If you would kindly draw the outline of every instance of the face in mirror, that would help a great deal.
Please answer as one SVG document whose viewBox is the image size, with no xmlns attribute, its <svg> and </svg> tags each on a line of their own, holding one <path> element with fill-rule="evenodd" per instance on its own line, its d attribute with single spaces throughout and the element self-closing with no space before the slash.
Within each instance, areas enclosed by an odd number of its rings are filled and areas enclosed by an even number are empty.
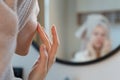
<svg viewBox="0 0 120 80">
<path fill-rule="evenodd" d="M 86 20 L 85 21 L 78 29 L 75 33 L 76 38 L 78 38 L 81 43 L 80 46 L 79 51 L 78 51 L 74 54 L 73 61 L 82 62 L 93 60 L 100 58 L 106 55 L 111 51 L 111 46 L 112 48 L 111 44 L 110 33 L 110 24 L 108 19 L 104 16 L 100 14 L 90 14 L 92 15 L 88 15 Z"/>
<path fill-rule="evenodd" d="M 112 1 L 106 1 L 105 5 L 102 1 L 94 0 L 92 2 L 87 0 L 51 0 L 50 3 L 50 24 L 54 22 L 57 27 L 60 39 L 60 47 L 57 56 L 58 59 L 64 61 L 75 62 L 73 63 L 80 62 L 87 62 L 91 61 L 96 60 L 110 54 L 110 52 L 114 50 L 118 47 L 120 40 L 117 36 L 119 33 L 120 35 L 119 29 L 120 31 L 120 24 L 119 26 L 120 21 L 120 17 L 119 10 L 115 10 L 118 9 L 115 5 L 113 9 L 112 7 L 114 6 L 106 5 L 107 4 L 111 4 Z M 89 2 L 89 6 L 88 4 Z"/>
</svg>

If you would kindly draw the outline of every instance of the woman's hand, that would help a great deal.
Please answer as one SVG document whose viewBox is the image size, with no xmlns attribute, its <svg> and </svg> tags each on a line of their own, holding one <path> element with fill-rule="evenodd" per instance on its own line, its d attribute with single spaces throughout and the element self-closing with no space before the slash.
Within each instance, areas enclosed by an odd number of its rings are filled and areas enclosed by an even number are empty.
<svg viewBox="0 0 120 80">
<path fill-rule="evenodd" d="M 102 56 L 104 56 L 110 52 L 111 50 L 111 41 L 106 39 L 104 42 L 104 44 L 102 50 Z"/>
<path fill-rule="evenodd" d="M 44 80 L 48 72 L 55 60 L 56 53 L 59 45 L 59 41 L 55 26 L 52 26 L 51 30 L 52 34 L 52 37 L 53 41 L 51 42 L 48 37 L 44 30 L 40 25 L 39 23 L 38 26 L 37 30 L 41 39 L 43 43 L 40 48 L 40 57 L 33 67 L 33 68 L 29 76 L 29 79 L 27 80 Z"/>
</svg>

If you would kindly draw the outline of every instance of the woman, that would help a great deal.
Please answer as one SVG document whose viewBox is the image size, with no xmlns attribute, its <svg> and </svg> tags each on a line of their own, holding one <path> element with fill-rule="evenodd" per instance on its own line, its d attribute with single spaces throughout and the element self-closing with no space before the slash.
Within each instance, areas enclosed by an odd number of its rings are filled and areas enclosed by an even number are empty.
<svg viewBox="0 0 120 80">
<path fill-rule="evenodd" d="M 110 50 L 111 49 L 111 45 L 109 33 L 110 32 L 109 29 L 109 22 L 106 17 L 103 16 L 99 14 L 91 14 L 93 15 L 89 15 L 86 21 L 83 25 L 76 33 L 76 37 L 81 38 L 83 38 L 81 39 L 85 42 L 83 42 L 85 46 L 82 48 L 83 50 L 84 51 L 80 51 L 76 53 L 74 61 L 89 61 L 94 60 L 106 55 Z"/>
<path fill-rule="evenodd" d="M 20 55 L 24 55 L 23 56 L 28 54 L 29 48 L 32 41 L 32 39 L 36 31 L 38 32 L 43 43 L 40 48 L 40 57 L 35 64 L 29 75 L 28 80 L 44 80 L 46 75 L 48 71 L 52 65 L 54 61 L 56 52 L 59 44 L 58 38 L 55 26 L 53 25 L 51 30 L 52 32 L 53 38 L 53 42 L 50 41 L 47 36 L 43 29 L 37 21 L 37 16 L 39 12 L 38 0 L 0 0 L 0 80 L 17 80 L 19 79 L 15 78 L 14 77 L 11 65 L 11 60 L 14 53 L 15 52 Z"/>
</svg>

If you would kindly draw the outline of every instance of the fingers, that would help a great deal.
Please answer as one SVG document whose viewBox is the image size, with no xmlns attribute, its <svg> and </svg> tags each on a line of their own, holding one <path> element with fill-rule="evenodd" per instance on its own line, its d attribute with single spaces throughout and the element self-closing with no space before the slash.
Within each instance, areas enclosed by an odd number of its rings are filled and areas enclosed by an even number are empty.
<svg viewBox="0 0 120 80">
<path fill-rule="evenodd" d="M 46 46 L 47 51 L 49 51 L 51 48 L 50 42 L 46 35 L 44 31 L 40 25 L 39 23 L 37 29 L 37 30 L 40 37 L 42 41 Z"/>
<path fill-rule="evenodd" d="M 43 26 L 41 27 L 44 32 L 46 36 L 49 41 L 50 45 L 52 45 L 52 43 L 45 31 Z"/>
<path fill-rule="evenodd" d="M 48 63 L 48 56 L 46 50 L 45 45 L 42 44 L 40 47 L 40 56 L 38 60 L 33 67 L 32 71 L 30 72 L 28 80 L 44 80 L 45 76 L 47 75 L 48 69 L 47 67 Z"/>
<path fill-rule="evenodd" d="M 51 28 L 52 33 L 53 45 L 52 43 L 51 50 L 51 55 L 53 55 L 53 57 L 56 53 L 57 49 L 59 45 L 59 41 L 57 31 L 55 26 L 53 24 L 52 30 Z"/>
<path fill-rule="evenodd" d="M 13 10 L 16 11 L 17 5 L 17 0 L 4 0 L 4 1 L 8 6 L 9 7 Z"/>
<path fill-rule="evenodd" d="M 48 66 L 48 69 L 51 67 L 55 60 L 56 53 L 59 45 L 59 40 L 57 32 L 56 27 L 53 25 L 51 29 L 52 37 L 53 42 L 51 44 L 50 40 L 49 40 L 47 35 L 44 31 L 44 30 L 40 25 L 39 23 L 37 30 L 43 43 L 45 44 L 48 54 L 48 64 L 47 62 Z M 41 49 L 41 51 L 42 51 L 42 50 Z M 42 54 L 41 53 L 41 55 L 42 55 Z"/>
<path fill-rule="evenodd" d="M 52 34 L 53 42 L 49 56 L 49 58 L 48 62 L 49 60 L 48 64 L 48 68 L 50 68 L 54 62 L 55 60 L 56 53 L 59 45 L 59 41 L 57 31 L 55 26 L 53 24 L 52 30 L 51 28 Z"/>
<path fill-rule="evenodd" d="M 48 61 L 48 56 L 45 45 L 42 44 L 40 48 L 40 58 L 38 60 L 38 66 L 41 67 L 42 65 L 43 68 L 47 67 Z"/>
<path fill-rule="evenodd" d="M 52 35 L 53 41 L 53 45 L 58 46 L 60 44 L 57 32 L 55 25 L 53 25 L 51 31 L 52 29 Z"/>
</svg>

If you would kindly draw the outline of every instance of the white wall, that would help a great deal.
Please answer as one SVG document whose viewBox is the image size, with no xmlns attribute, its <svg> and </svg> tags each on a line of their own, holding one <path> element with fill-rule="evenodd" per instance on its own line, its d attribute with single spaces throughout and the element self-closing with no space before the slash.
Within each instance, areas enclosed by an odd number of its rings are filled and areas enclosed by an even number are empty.
<svg viewBox="0 0 120 80">
<path fill-rule="evenodd" d="M 77 1 L 77 11 L 80 12 L 87 12 L 91 11 L 89 12 L 94 11 L 99 11 L 112 10 L 120 10 L 120 3 L 119 5 L 120 1 L 120 0 L 74 0 Z"/>
<path fill-rule="evenodd" d="M 60 47 L 59 48 L 58 53 L 60 54 L 56 54 L 61 58 L 66 56 L 64 55 L 63 57 L 64 52 L 65 54 L 67 49 L 65 48 L 67 48 L 65 44 L 67 41 L 64 40 L 65 36 L 66 38 L 67 32 L 66 34 L 67 29 L 66 31 L 67 27 L 66 29 L 67 25 L 66 27 L 67 20 L 65 19 L 67 19 L 66 14 L 67 16 L 66 12 L 67 4 L 67 0 L 51 0 L 50 3 L 50 25 L 55 24 L 56 25 L 60 40 L 60 42 L 62 42 Z"/>
</svg>

